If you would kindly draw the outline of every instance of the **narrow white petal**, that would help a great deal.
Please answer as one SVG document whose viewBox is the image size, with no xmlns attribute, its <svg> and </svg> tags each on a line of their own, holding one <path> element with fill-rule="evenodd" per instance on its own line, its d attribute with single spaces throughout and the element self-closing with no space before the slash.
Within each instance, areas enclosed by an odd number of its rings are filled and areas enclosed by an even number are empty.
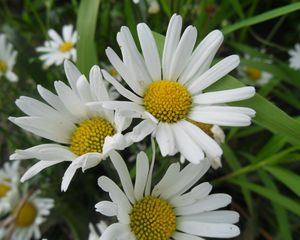
<svg viewBox="0 0 300 240">
<path fill-rule="evenodd" d="M 201 42 L 196 49 L 192 55 L 186 67 L 183 72 L 180 76 L 178 81 L 182 84 L 184 84 L 188 82 L 193 78 L 199 76 L 208 69 L 214 56 L 221 44 L 224 38 L 222 32 L 218 30 L 213 30 L 215 31 L 210 32 Z"/>
<path fill-rule="evenodd" d="M 234 225 L 230 224 L 214 223 L 196 222 L 190 221 L 179 221 L 177 225 L 177 229 L 190 234 L 199 235 L 205 237 L 229 238 L 231 238 L 239 235 L 240 231 L 238 227 Z"/>
<path fill-rule="evenodd" d="M 104 70 L 102 70 L 103 75 L 106 80 L 112 84 L 121 95 L 134 102 L 138 104 L 143 104 L 143 99 L 139 97 L 130 91 L 125 88 L 115 79 L 106 71 Z"/>
<path fill-rule="evenodd" d="M 70 61 L 69 60 L 65 60 L 64 63 L 64 67 L 65 73 L 67 77 L 69 83 L 72 89 L 76 92 L 77 90 L 76 83 L 79 77 L 82 75 L 75 65 Z"/>
<path fill-rule="evenodd" d="M 165 40 L 163 52 L 162 61 L 163 79 L 165 79 L 172 80 L 169 78 L 170 74 L 170 70 L 171 64 L 176 47 L 177 48 L 180 38 L 181 31 L 182 25 L 182 17 L 175 14 L 171 17 L 168 27 Z"/>
<path fill-rule="evenodd" d="M 161 80 L 161 66 L 160 59 L 157 47 L 153 36 L 151 31 L 147 25 L 143 23 L 141 23 L 137 25 L 137 29 L 140 42 L 147 69 L 153 81 Z"/>
<path fill-rule="evenodd" d="M 195 27 L 191 26 L 187 27 L 183 34 L 177 47 L 175 52 L 174 53 L 170 68 L 169 76 L 168 80 L 172 80 L 176 81 L 183 70 L 186 66 L 188 62 L 195 44 L 197 36 L 197 31 Z"/>
<path fill-rule="evenodd" d="M 118 207 L 116 204 L 110 201 L 101 201 L 95 205 L 96 211 L 106 216 L 112 217 L 117 215 Z"/>
<path fill-rule="evenodd" d="M 179 122 L 171 125 L 172 129 L 174 137 L 175 137 L 176 147 L 181 154 L 189 161 L 195 164 L 198 164 L 204 158 L 204 154 L 202 150 L 198 144 L 187 134 L 181 124 L 177 124 L 181 122 Z"/>
<path fill-rule="evenodd" d="M 240 88 L 211 92 L 203 93 L 193 97 L 193 103 L 200 104 L 212 104 L 225 103 L 243 100 L 253 97 L 255 94 L 255 88 L 253 87 L 242 87 Z"/>
<path fill-rule="evenodd" d="M 205 198 L 200 200 L 193 204 L 176 208 L 175 209 L 177 215 L 184 215 L 182 216 L 188 215 L 192 215 L 204 212 L 215 210 L 226 206 L 231 203 L 232 197 L 226 194 L 212 194 L 210 195 L 209 195 Z"/>
<path fill-rule="evenodd" d="M 144 120 L 136 126 L 133 128 L 132 132 L 128 133 L 129 137 L 135 142 L 138 142 L 142 140 L 148 135 L 152 133 L 155 129 L 157 125 L 152 121 L 148 119 Z"/>
<path fill-rule="evenodd" d="M 103 232 L 103 233 L 100 238 L 102 240 L 136 240 L 135 236 L 133 234 L 130 230 L 129 225 L 119 223 L 115 223 L 111 225 Z"/>
<path fill-rule="evenodd" d="M 61 160 L 57 161 L 40 161 L 35 164 L 32 166 L 25 172 L 20 181 L 23 182 L 31 178 L 36 175 L 40 172 L 46 168 L 50 167 L 51 166 L 59 163 L 63 161 L 64 160 Z"/>
<path fill-rule="evenodd" d="M 62 39 L 56 31 L 52 29 L 50 29 L 49 31 L 48 29 L 48 34 L 56 43 L 61 44 L 63 43 L 63 40 Z"/>
<path fill-rule="evenodd" d="M 81 75 L 78 79 L 76 85 L 78 92 L 78 94 L 82 102 L 89 102 L 93 101 L 92 95 L 90 90 L 90 86 L 89 83 L 84 75 Z"/>
<path fill-rule="evenodd" d="M 72 40 L 72 36 L 73 26 L 71 25 L 67 25 L 63 27 L 62 32 L 63 38 L 65 42 L 70 42 Z"/>
<path fill-rule="evenodd" d="M 124 192 L 125 190 L 126 195 L 130 201 L 131 203 L 135 203 L 136 199 L 135 200 L 133 186 L 129 172 L 124 160 L 116 151 L 112 151 L 110 154 L 110 158 L 115 168 L 118 173 Z"/>
<path fill-rule="evenodd" d="M 149 170 L 149 161 L 147 156 L 144 152 L 140 152 L 137 156 L 136 163 L 136 176 L 135 180 L 134 193 L 137 200 L 139 200 L 142 198 L 144 193 L 147 180 L 147 178 Z"/>
<path fill-rule="evenodd" d="M 239 57 L 236 55 L 232 55 L 222 60 L 213 66 L 205 72 L 200 76 L 196 78 L 189 82 L 187 86 L 189 91 L 194 95 L 199 93 L 203 90 L 217 81 L 226 75 L 234 69 L 239 65 L 240 61 Z"/>
<path fill-rule="evenodd" d="M 101 70 L 97 65 L 94 65 L 91 69 L 89 74 L 90 86 L 90 90 L 92 94 L 94 101 L 103 101 L 110 100 L 109 97 L 107 90 L 104 84 L 102 75 Z"/>
<path fill-rule="evenodd" d="M 175 139 L 173 135 L 173 133 L 171 129 L 170 124 L 166 123 L 160 122 L 157 127 L 156 131 L 155 132 L 155 137 L 159 146 L 162 156 L 173 155 L 177 152 L 177 150 L 175 146 Z"/>
</svg>

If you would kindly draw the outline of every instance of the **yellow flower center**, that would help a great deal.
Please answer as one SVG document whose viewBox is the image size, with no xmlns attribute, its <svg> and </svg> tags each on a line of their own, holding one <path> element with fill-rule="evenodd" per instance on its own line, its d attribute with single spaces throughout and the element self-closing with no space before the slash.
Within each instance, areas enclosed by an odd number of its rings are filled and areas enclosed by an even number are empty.
<svg viewBox="0 0 300 240">
<path fill-rule="evenodd" d="M 160 121 L 170 123 L 174 123 L 182 119 L 186 118 L 189 111 L 192 103 L 192 99 L 190 94 L 184 86 L 179 83 L 167 80 L 159 80 L 161 81 L 156 81 L 150 84 L 144 94 L 144 103 L 145 109 L 149 112 Z"/>
<path fill-rule="evenodd" d="M 119 75 L 118 71 L 114 68 L 113 67 L 110 71 L 111 76 L 115 77 Z"/>
<path fill-rule="evenodd" d="M 97 152 L 102 153 L 105 137 L 115 135 L 115 130 L 111 123 L 104 119 L 99 117 L 95 117 L 88 120 L 84 121 L 77 127 L 72 136 L 71 141 L 70 148 L 72 152 L 79 156 L 91 152 Z"/>
<path fill-rule="evenodd" d="M 7 68 L 7 65 L 5 61 L 0 60 L 0 72 L 4 72 L 2 73 L 6 72 Z"/>
<path fill-rule="evenodd" d="M 176 228 L 176 216 L 170 204 L 166 201 L 162 199 L 152 196 L 147 196 L 134 204 L 132 210 L 130 214 L 130 226 L 131 230 L 134 234 L 137 240 L 169 240 Z"/>
<path fill-rule="evenodd" d="M 22 227 L 27 227 L 33 224 L 36 218 L 37 214 L 37 210 L 33 203 L 29 202 L 25 202 L 22 206 L 17 214 L 15 222 L 17 226 Z"/>
<path fill-rule="evenodd" d="M 67 52 L 71 49 L 73 48 L 73 43 L 69 42 L 66 42 L 62 43 L 59 47 L 59 51 L 63 53 Z"/>
<path fill-rule="evenodd" d="M 246 74 L 247 76 L 253 80 L 257 80 L 261 78 L 261 71 L 259 69 L 251 67 L 249 67 L 248 69 L 247 67 Z"/>
<path fill-rule="evenodd" d="M 195 121 L 191 119 L 188 119 L 189 122 L 195 125 L 205 132 L 208 135 L 213 138 L 213 134 L 211 130 L 213 126 L 212 124 L 208 124 L 200 122 Z"/>
<path fill-rule="evenodd" d="M 6 197 L 7 192 L 10 191 L 11 187 L 6 184 L 2 183 L 0 183 L 0 198 L 4 197 L 5 195 Z"/>
</svg>

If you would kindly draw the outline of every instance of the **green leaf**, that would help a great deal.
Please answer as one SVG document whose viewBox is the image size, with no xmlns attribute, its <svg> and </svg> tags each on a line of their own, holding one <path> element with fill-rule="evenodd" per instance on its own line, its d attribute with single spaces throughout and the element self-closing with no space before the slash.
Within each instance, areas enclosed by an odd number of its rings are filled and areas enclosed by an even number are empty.
<svg viewBox="0 0 300 240">
<path fill-rule="evenodd" d="M 239 180 L 231 180 L 230 182 L 248 189 L 268 199 L 273 202 L 274 202 L 282 206 L 292 212 L 300 216 L 300 206 L 299 202 L 293 200 L 278 193 L 273 190 L 268 189 L 270 188 L 260 186 L 260 185 L 255 184 Z"/>
<path fill-rule="evenodd" d="M 300 196 L 300 176 L 296 174 L 289 170 L 274 166 L 269 166 L 264 168 L 272 174 L 275 178 L 281 182 L 288 188 L 292 191 L 298 196 Z"/>
<path fill-rule="evenodd" d="M 269 101 L 258 94 L 250 99 L 242 101 L 228 104 L 230 105 L 246 107 L 252 108 L 256 111 L 256 115 L 253 121 L 257 124 L 265 128 L 266 128 L 274 133 L 283 135 L 287 137 L 288 141 L 296 145 L 299 145 L 300 133 L 300 122 L 291 117 L 273 104 Z M 215 91 L 234 88 L 241 87 L 245 85 L 234 78 L 230 76 L 226 76 L 205 90 L 208 91 Z"/>
<path fill-rule="evenodd" d="M 100 0 L 82 0 L 80 4 L 77 20 L 78 41 L 77 42 L 77 65 L 80 71 L 86 75 L 88 74 L 90 69 L 93 65 L 98 63 L 97 56 L 96 46 L 94 36 L 95 38 L 95 33 L 98 13 L 100 2 Z"/>
<path fill-rule="evenodd" d="M 256 16 L 251 17 L 236 23 L 228 26 L 223 29 L 222 31 L 225 35 L 232 32 L 242 28 L 260 23 L 286 14 L 296 11 L 300 9 L 300 2 L 296 2 L 298 3 L 294 3 L 281 7 L 265 12 Z"/>
</svg>

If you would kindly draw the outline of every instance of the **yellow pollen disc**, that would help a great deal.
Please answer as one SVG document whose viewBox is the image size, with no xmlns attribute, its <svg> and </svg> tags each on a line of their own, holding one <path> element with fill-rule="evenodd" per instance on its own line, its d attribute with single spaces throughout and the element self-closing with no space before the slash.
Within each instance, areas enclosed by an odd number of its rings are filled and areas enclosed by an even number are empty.
<svg viewBox="0 0 300 240">
<path fill-rule="evenodd" d="M 179 83 L 167 80 L 159 80 L 161 81 L 156 81 L 150 84 L 146 91 L 144 93 L 144 103 L 145 109 L 149 112 L 160 121 L 170 123 L 174 123 L 182 119 L 186 118 L 189 111 L 192 103 L 192 99 L 190 94 L 186 88 Z"/>
<path fill-rule="evenodd" d="M 261 78 L 261 71 L 259 69 L 250 67 L 251 68 L 247 68 L 246 73 L 247 76 L 253 80 L 257 80 Z"/>
<path fill-rule="evenodd" d="M 205 132 L 208 135 L 213 138 L 213 134 L 211 130 L 213 126 L 212 124 L 208 124 L 200 122 L 195 121 L 191 119 L 188 119 L 189 122 L 195 125 Z"/>
<path fill-rule="evenodd" d="M 62 43 L 59 47 L 59 51 L 63 53 L 67 52 L 71 49 L 73 48 L 73 43 L 69 42 L 66 42 Z"/>
<path fill-rule="evenodd" d="M 7 192 L 10 191 L 11 187 L 3 183 L 0 183 L 0 198 L 4 197 L 5 195 L 6 197 Z"/>
<path fill-rule="evenodd" d="M 115 77 L 115 76 L 119 75 L 118 71 L 114 68 L 113 67 L 110 71 L 111 76 Z"/>
<path fill-rule="evenodd" d="M 0 61 L 0 72 L 4 72 L 2 73 L 6 72 L 7 68 L 7 66 L 6 62 L 5 62 L 1 60 Z"/>
<path fill-rule="evenodd" d="M 165 200 L 152 196 L 147 196 L 134 204 L 132 210 L 130 214 L 130 226 L 131 230 L 134 234 L 137 240 L 169 240 L 176 228 L 176 216 L 170 204 Z"/>
<path fill-rule="evenodd" d="M 111 123 L 104 119 L 99 117 L 95 117 L 88 120 L 82 122 L 76 129 L 73 134 L 71 138 L 70 144 L 70 148 L 72 152 L 79 156 L 91 152 L 97 152 L 102 153 L 105 137 L 115 135 L 115 130 Z"/>
<path fill-rule="evenodd" d="M 35 206 L 30 202 L 25 202 L 17 214 L 15 222 L 17 226 L 22 227 L 27 227 L 33 224 L 36 218 L 37 214 L 37 210 Z"/>
</svg>

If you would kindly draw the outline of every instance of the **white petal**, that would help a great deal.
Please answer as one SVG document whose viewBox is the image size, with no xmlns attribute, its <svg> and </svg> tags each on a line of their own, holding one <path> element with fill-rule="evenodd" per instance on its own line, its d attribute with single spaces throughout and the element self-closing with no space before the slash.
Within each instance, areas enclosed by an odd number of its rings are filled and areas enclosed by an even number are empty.
<svg viewBox="0 0 300 240">
<path fill-rule="evenodd" d="M 126 195 L 131 202 L 131 203 L 135 203 L 136 199 L 135 200 L 133 186 L 129 172 L 127 167 L 123 159 L 116 151 L 112 151 L 110 154 L 110 158 L 115 168 L 118 173 L 123 189 L 126 194 Z"/>
<path fill-rule="evenodd" d="M 11 81 L 12 82 L 17 82 L 18 81 L 18 77 L 14 72 L 10 71 L 8 71 L 5 75 L 7 79 Z"/>
<path fill-rule="evenodd" d="M 95 205 L 96 211 L 106 216 L 112 217 L 117 215 L 118 208 L 116 204 L 110 201 L 101 201 Z"/>
<path fill-rule="evenodd" d="M 136 240 L 136 239 L 133 234 L 130 230 L 129 225 L 127 225 L 119 223 L 115 223 L 111 225 L 110 225 L 104 232 L 100 238 L 102 240 Z"/>
<path fill-rule="evenodd" d="M 175 52 L 174 53 L 170 69 L 170 74 L 168 79 L 176 81 L 182 72 L 183 70 L 186 66 L 188 62 L 195 44 L 197 36 L 197 31 L 195 27 L 191 26 L 187 27 L 183 34 L 177 47 Z"/>
<path fill-rule="evenodd" d="M 62 39 L 56 31 L 52 29 L 51 28 L 48 32 L 48 34 L 56 43 L 61 44 L 63 43 L 63 40 Z"/>
<path fill-rule="evenodd" d="M 79 95 L 82 102 L 89 102 L 93 101 L 92 95 L 90 90 L 90 86 L 89 83 L 84 75 L 81 75 L 78 79 L 76 85 L 76 86 L 78 90 L 78 95 Z"/>
<path fill-rule="evenodd" d="M 213 30 L 215 31 L 210 32 L 201 42 L 196 49 L 192 55 L 189 62 L 183 72 L 180 76 L 178 81 L 182 84 L 184 84 L 188 82 L 193 78 L 199 76 L 208 69 L 214 56 L 221 44 L 224 38 L 222 32 L 218 30 Z"/>
<path fill-rule="evenodd" d="M 44 169 L 56 164 L 57 164 L 63 161 L 64 160 L 61 160 L 57 161 L 40 161 L 35 164 L 32 166 L 25 172 L 20 181 L 23 182 L 31 178 L 36 175 Z"/>
<path fill-rule="evenodd" d="M 179 221 L 177 225 L 177 229 L 190 234 L 198 235 L 206 237 L 230 238 L 233 237 L 237 236 L 241 233 L 238 227 L 234 225 L 230 224 L 224 224 L 218 223 L 220 224 L 210 223 L 201 222 L 185 221 Z"/>
<path fill-rule="evenodd" d="M 202 150 L 198 144 L 187 134 L 182 126 L 182 124 L 178 124 L 181 122 L 177 122 L 179 123 L 172 124 L 171 129 L 172 127 L 173 134 L 175 137 L 176 147 L 181 154 L 189 161 L 195 164 L 198 164 L 204 158 L 204 154 Z"/>
<path fill-rule="evenodd" d="M 157 127 L 156 131 L 155 132 L 155 136 L 161 152 L 162 156 L 173 155 L 177 152 L 177 150 L 175 146 L 175 139 L 172 132 L 170 125 L 171 124 L 160 122 Z"/>
<path fill-rule="evenodd" d="M 193 103 L 202 104 L 211 104 L 224 103 L 238 101 L 250 98 L 254 96 L 255 94 L 255 88 L 253 87 L 243 87 L 239 88 L 227 90 L 212 92 L 203 93 L 193 97 Z"/>
<path fill-rule="evenodd" d="M 136 126 L 133 128 L 132 132 L 128 133 L 129 137 L 135 142 L 138 142 L 142 140 L 148 135 L 152 133 L 155 129 L 156 128 L 156 124 L 152 121 L 148 119 L 147 119 L 145 120 L 144 120 Z"/>
<path fill-rule="evenodd" d="M 161 68 L 160 59 L 157 47 L 153 36 L 151 31 L 147 25 L 143 23 L 141 23 L 137 25 L 137 30 L 143 54 L 147 68 L 148 71 L 151 76 L 152 80 L 156 81 L 157 80 L 161 80 Z"/>
<path fill-rule="evenodd" d="M 232 55 L 222 60 L 213 66 L 205 72 L 200 76 L 194 79 L 188 83 L 188 90 L 194 95 L 199 93 L 203 90 L 217 81 L 226 75 L 234 69 L 239 65 L 240 61 L 239 57 L 236 55 Z"/>
<path fill-rule="evenodd" d="M 169 78 L 170 74 L 170 69 L 175 50 L 176 49 L 179 42 L 182 24 L 182 17 L 175 14 L 171 17 L 168 27 L 165 40 L 162 59 L 163 79 L 172 80 Z"/>
<path fill-rule="evenodd" d="M 140 152 L 137 156 L 136 163 L 136 176 L 135 180 L 134 193 L 137 200 L 139 200 L 142 198 L 144 193 L 147 180 L 147 178 L 149 170 L 149 161 L 147 156 L 144 152 Z"/>
<path fill-rule="evenodd" d="M 94 65 L 91 69 L 89 74 L 90 86 L 90 90 L 92 94 L 94 101 L 101 101 L 110 100 L 108 93 L 103 81 L 101 70 L 97 65 Z"/>
<path fill-rule="evenodd" d="M 65 42 L 70 42 L 72 40 L 72 36 L 73 26 L 71 25 L 67 25 L 63 27 L 62 32 L 63 38 Z"/>
<path fill-rule="evenodd" d="M 200 200 L 193 204 L 176 208 L 175 210 L 177 215 L 184 215 L 182 216 L 188 215 L 192 215 L 203 212 L 215 210 L 226 206 L 230 203 L 231 203 L 232 197 L 226 194 L 211 194 L 205 198 Z"/>
</svg>

